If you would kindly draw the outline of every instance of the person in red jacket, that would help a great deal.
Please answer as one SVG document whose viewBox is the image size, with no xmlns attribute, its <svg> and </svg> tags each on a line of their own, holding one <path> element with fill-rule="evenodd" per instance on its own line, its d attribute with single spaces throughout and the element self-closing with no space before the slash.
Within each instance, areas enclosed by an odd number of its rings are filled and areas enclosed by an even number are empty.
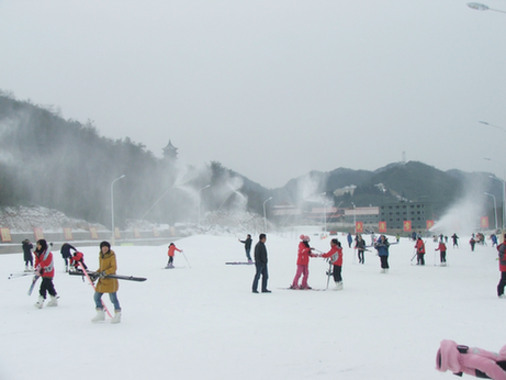
<svg viewBox="0 0 506 380">
<path fill-rule="evenodd" d="M 446 266 L 446 252 L 447 248 L 444 242 L 443 243 L 443 239 L 440 239 L 439 243 L 438 248 L 434 249 L 437 251 L 440 251 L 440 260 L 441 266 Z"/>
<path fill-rule="evenodd" d="M 425 256 L 425 245 L 421 237 L 418 237 L 418 238 L 415 245 L 417 256 L 417 265 L 425 265 L 424 254 Z"/>
<path fill-rule="evenodd" d="M 39 292 L 39 297 L 37 303 L 34 305 L 38 308 L 42 308 L 46 298 L 46 294 L 49 293 L 51 299 L 46 306 L 58 306 L 56 289 L 54 287 L 53 280 L 55 272 L 54 268 L 53 255 L 49 250 L 46 240 L 41 239 L 36 242 L 36 250 L 34 251 L 35 257 L 35 273 L 41 276 L 42 280 Z"/>
<path fill-rule="evenodd" d="M 87 269 L 87 267 L 85 263 L 84 262 L 84 256 L 82 252 L 77 251 L 72 254 L 74 255 L 70 257 L 70 264 L 73 265 L 76 270 L 80 270 L 80 268 L 79 264 L 80 262 L 86 271 Z"/>
<path fill-rule="evenodd" d="M 171 242 L 168 248 L 168 252 L 169 260 L 167 265 L 166 268 L 174 268 L 173 262 L 175 253 L 175 251 L 182 252 L 184 251 L 179 249 L 175 246 L 175 244 Z"/>
<path fill-rule="evenodd" d="M 504 289 L 506 285 L 506 235 L 505 233 L 503 242 L 499 245 L 497 247 L 499 259 L 499 268 L 501 273 L 501 277 L 499 282 L 497 286 L 497 294 L 499 298 L 505 298 L 504 293 Z"/>
<path fill-rule="evenodd" d="M 312 249 L 309 245 L 310 240 L 309 236 L 301 235 L 300 237 L 301 241 L 298 248 L 297 266 L 297 270 L 290 289 L 311 289 L 307 282 L 309 273 L 308 269 L 309 261 L 309 257 L 316 257 L 318 256 L 312 253 Z M 301 276 L 303 276 L 302 283 L 299 287 L 298 282 Z"/>
<path fill-rule="evenodd" d="M 328 258 L 333 265 L 333 275 L 337 290 L 343 289 L 343 282 L 341 272 L 342 272 L 343 256 L 343 251 L 340 243 L 337 238 L 333 238 L 330 243 L 331 249 L 326 253 L 319 256 L 323 258 Z"/>
</svg>

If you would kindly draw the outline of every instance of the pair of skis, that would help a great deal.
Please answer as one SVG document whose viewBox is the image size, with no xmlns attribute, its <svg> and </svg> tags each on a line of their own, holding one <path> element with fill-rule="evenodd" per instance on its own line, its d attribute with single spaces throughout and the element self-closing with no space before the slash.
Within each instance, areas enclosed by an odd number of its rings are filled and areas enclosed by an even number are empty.
<svg viewBox="0 0 506 380">
<path fill-rule="evenodd" d="M 103 276 L 99 273 L 95 271 L 87 271 L 84 267 L 80 261 L 78 263 L 80 270 L 78 271 L 69 271 L 68 274 L 71 275 L 77 275 L 86 277 L 88 281 L 93 288 L 95 292 L 97 291 L 95 286 L 94 281 L 99 278 L 113 278 L 132 281 L 137 281 L 141 282 L 146 280 L 147 278 L 143 277 L 139 277 L 119 275 L 112 274 Z M 102 306 L 107 315 L 111 318 L 113 318 L 110 312 L 103 301 L 101 299 Z"/>
</svg>

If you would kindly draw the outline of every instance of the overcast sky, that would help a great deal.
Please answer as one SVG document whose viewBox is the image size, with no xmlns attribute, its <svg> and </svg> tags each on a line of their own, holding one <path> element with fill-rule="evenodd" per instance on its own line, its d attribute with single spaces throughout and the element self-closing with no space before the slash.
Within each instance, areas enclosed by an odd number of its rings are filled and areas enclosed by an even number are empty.
<svg viewBox="0 0 506 380">
<path fill-rule="evenodd" d="M 505 176 L 506 141 L 506 13 L 470 10 L 465 0 L 220 0 L 138 0 L 0 0 L 0 89 L 10 92 L 18 99 L 57 107 L 64 118 L 85 122 L 91 119 L 101 135 L 115 139 L 127 137 L 144 145 L 158 157 L 169 140 L 180 150 L 180 161 L 197 166 L 215 160 L 265 186 L 276 187 L 311 170 L 327 171 L 340 167 L 371 170 L 402 159 L 421 161 L 441 169 L 484 170 Z M 489 7 L 506 10 L 506 0 L 483 0 Z M 478 124 L 482 119 L 505 130 Z"/>
</svg>

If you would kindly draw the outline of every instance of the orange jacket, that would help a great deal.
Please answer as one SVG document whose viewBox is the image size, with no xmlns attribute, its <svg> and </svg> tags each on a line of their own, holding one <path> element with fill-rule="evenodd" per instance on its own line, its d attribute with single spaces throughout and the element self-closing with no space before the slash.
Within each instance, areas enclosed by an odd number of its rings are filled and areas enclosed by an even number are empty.
<svg viewBox="0 0 506 380">
<path fill-rule="evenodd" d="M 170 245 L 168 251 L 168 256 L 173 257 L 175 255 L 175 251 L 181 252 L 180 248 L 179 250 L 175 245 Z"/>
</svg>

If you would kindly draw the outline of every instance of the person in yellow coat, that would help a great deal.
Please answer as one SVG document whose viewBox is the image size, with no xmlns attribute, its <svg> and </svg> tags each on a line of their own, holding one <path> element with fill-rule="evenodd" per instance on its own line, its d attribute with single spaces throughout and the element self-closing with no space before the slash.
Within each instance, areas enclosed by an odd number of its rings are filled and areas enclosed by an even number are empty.
<svg viewBox="0 0 506 380">
<path fill-rule="evenodd" d="M 116 274 L 117 265 L 115 253 L 110 248 L 110 243 L 106 241 L 100 242 L 99 269 L 96 271 L 101 274 L 96 285 L 96 291 L 94 295 L 94 299 L 96 307 L 97 315 L 91 320 L 94 322 L 104 321 L 105 317 L 105 313 L 102 302 L 102 295 L 105 293 L 109 293 L 110 299 L 114 306 L 115 314 L 110 323 L 119 323 L 121 320 L 121 309 L 119 301 L 117 297 L 117 291 L 119 287 L 118 279 L 112 278 L 106 278 L 107 275 Z"/>
</svg>

